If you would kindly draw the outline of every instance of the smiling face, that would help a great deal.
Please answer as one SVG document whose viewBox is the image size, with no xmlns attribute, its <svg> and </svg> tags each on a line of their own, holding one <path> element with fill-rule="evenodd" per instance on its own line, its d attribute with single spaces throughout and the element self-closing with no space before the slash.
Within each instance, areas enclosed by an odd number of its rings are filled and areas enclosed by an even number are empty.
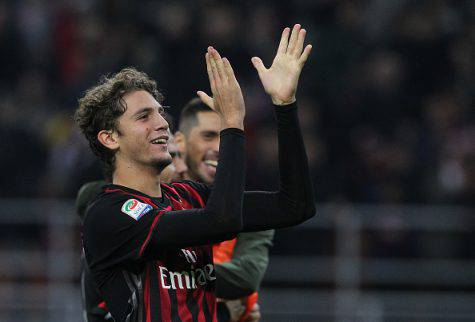
<svg viewBox="0 0 475 322">
<path fill-rule="evenodd" d="M 197 112 L 197 123 L 189 131 L 185 136 L 184 140 L 184 144 L 179 144 L 180 153 L 184 156 L 185 162 L 188 168 L 188 174 L 191 179 L 210 184 L 214 181 L 219 154 L 219 147 L 220 139 L 219 134 L 222 127 L 220 117 L 214 112 L 206 112 Z"/>
<path fill-rule="evenodd" d="M 123 162 L 129 165 L 143 167 L 152 167 L 156 169 L 160 172 L 172 161 L 167 145 L 169 139 L 168 128 L 168 124 L 161 114 L 163 110 L 162 106 L 146 91 L 141 90 L 128 93 L 124 95 L 123 99 L 127 108 L 124 114 L 118 118 L 118 130 L 113 132 L 112 137 L 117 144 L 116 163 Z"/>
</svg>

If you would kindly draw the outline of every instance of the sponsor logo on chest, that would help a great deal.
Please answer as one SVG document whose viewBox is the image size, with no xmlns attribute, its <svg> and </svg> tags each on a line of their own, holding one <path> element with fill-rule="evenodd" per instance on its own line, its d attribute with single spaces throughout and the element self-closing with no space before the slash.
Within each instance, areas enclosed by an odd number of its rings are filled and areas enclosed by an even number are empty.
<svg viewBox="0 0 475 322">
<path fill-rule="evenodd" d="M 198 260 L 195 250 L 180 249 L 180 257 L 184 257 L 188 264 L 191 264 L 189 268 L 181 271 L 173 271 L 165 266 L 159 264 L 158 267 L 161 287 L 165 289 L 196 289 L 216 280 L 214 265 L 210 263 L 199 267 L 195 267 Z"/>
</svg>

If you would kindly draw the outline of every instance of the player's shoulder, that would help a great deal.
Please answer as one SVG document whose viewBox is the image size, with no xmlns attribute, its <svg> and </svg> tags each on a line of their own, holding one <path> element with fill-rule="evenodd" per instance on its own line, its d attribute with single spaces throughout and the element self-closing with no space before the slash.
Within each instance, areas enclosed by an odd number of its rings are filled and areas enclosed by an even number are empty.
<svg viewBox="0 0 475 322">
<path fill-rule="evenodd" d="M 107 220 L 119 213 L 123 213 L 128 215 L 133 219 L 138 220 L 143 215 L 153 209 L 153 205 L 142 197 L 130 192 L 127 188 L 109 184 L 103 186 L 101 191 L 90 204 L 86 212 L 85 222 L 98 221 L 102 221 Z"/>
</svg>

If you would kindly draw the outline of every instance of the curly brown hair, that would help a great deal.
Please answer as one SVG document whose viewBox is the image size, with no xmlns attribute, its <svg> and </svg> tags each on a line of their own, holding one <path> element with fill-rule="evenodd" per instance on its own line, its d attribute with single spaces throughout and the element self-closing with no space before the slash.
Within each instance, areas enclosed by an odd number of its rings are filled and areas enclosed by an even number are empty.
<svg viewBox="0 0 475 322">
<path fill-rule="evenodd" d="M 118 131 L 118 118 L 126 111 L 127 107 L 123 97 L 128 93 L 139 90 L 144 90 L 151 94 L 160 104 L 163 100 L 163 95 L 159 92 L 156 82 L 145 73 L 138 71 L 134 68 L 128 67 L 109 77 L 103 76 L 99 84 L 87 90 L 82 98 L 79 99 L 79 105 L 75 112 L 74 118 L 76 123 L 79 127 L 87 139 L 92 150 L 102 161 L 106 178 L 110 180 L 115 169 L 114 165 L 115 161 L 115 150 L 110 150 L 100 143 L 97 136 L 101 130 L 111 130 Z"/>
</svg>

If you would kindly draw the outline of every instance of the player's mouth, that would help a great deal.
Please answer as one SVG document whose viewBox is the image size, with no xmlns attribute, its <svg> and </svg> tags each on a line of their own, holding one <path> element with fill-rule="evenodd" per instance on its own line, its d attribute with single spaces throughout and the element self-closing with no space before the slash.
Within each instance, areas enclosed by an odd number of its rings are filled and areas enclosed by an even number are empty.
<svg viewBox="0 0 475 322">
<path fill-rule="evenodd" d="M 167 145 L 169 138 L 167 135 L 165 135 L 157 137 L 150 141 L 151 144 L 160 146 L 165 147 L 167 147 Z"/>
<path fill-rule="evenodd" d="M 219 156 L 217 152 L 213 151 L 208 151 L 205 155 L 202 161 L 203 167 L 203 169 L 209 177 L 213 178 L 216 172 L 216 169 L 219 163 Z"/>
<path fill-rule="evenodd" d="M 218 164 L 218 161 L 216 160 L 205 160 L 204 162 L 207 166 L 211 167 L 216 168 Z"/>
</svg>

